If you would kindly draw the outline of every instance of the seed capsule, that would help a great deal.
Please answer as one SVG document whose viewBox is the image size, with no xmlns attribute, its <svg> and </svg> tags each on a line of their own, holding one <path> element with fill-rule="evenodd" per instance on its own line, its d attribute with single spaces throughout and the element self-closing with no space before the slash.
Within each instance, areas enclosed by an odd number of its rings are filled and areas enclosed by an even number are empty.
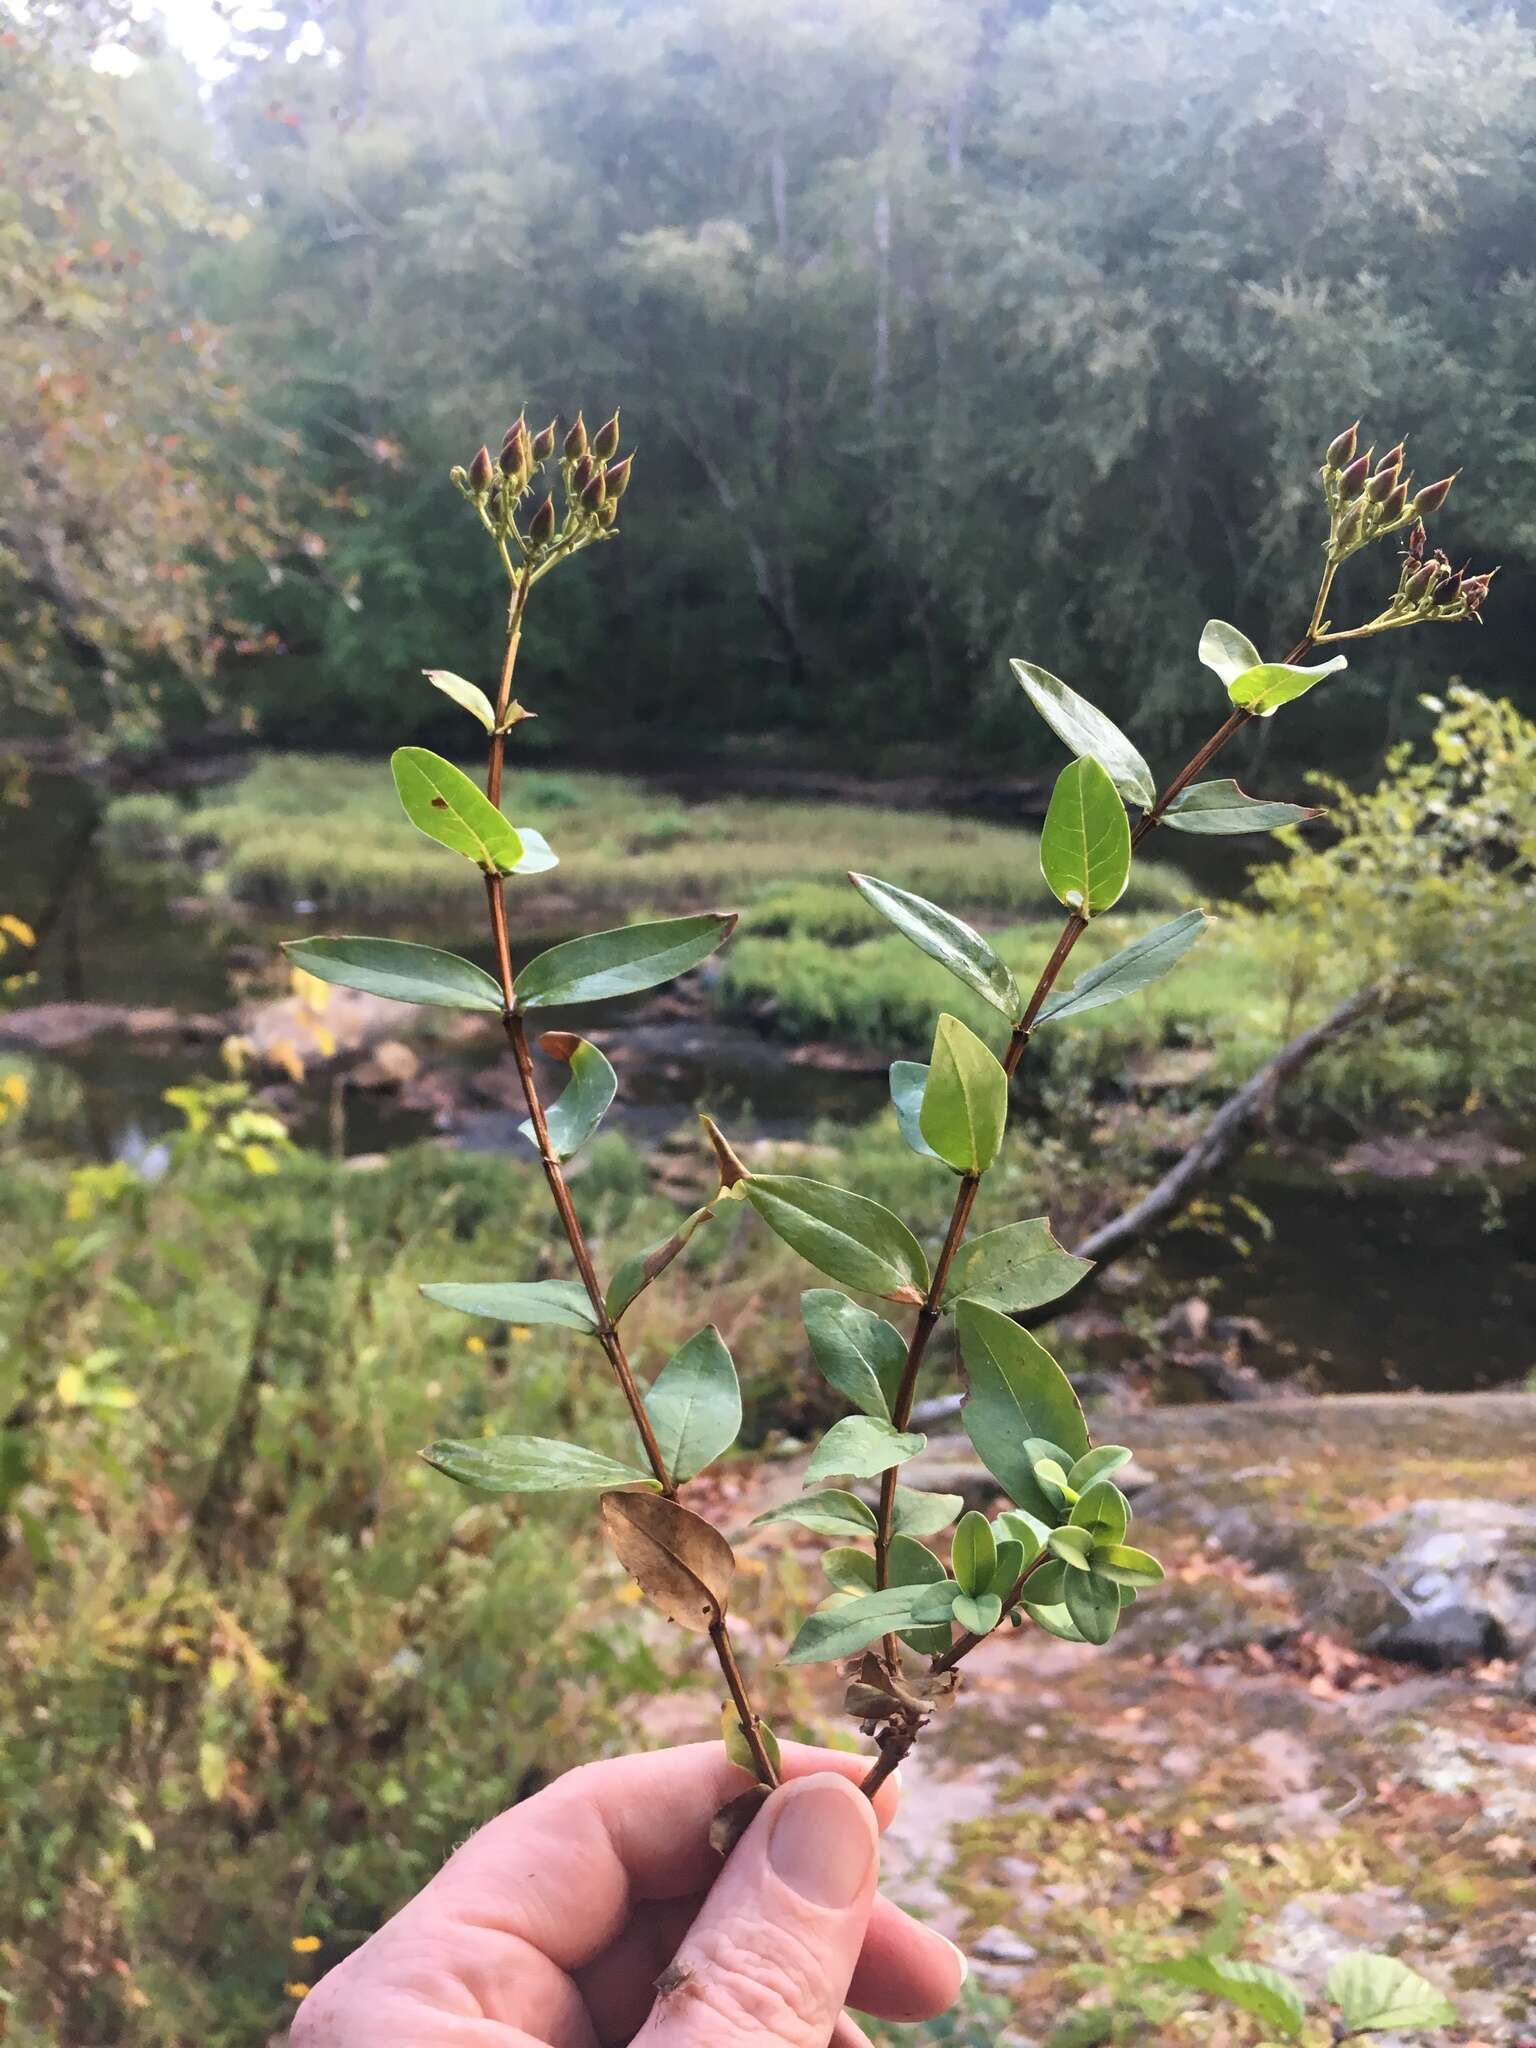
<svg viewBox="0 0 1536 2048">
<path fill-rule="evenodd" d="M 601 525 L 606 528 L 612 527 L 616 521 L 618 510 L 617 503 L 609 496 L 598 510 L 598 517 Z"/>
<path fill-rule="evenodd" d="M 1353 460 L 1341 473 L 1339 479 L 1339 493 L 1342 501 L 1348 502 L 1358 496 L 1365 485 L 1370 468 L 1370 456 L 1369 452 Z"/>
<path fill-rule="evenodd" d="M 1440 573 L 1439 565 L 1433 561 L 1424 563 L 1410 574 L 1404 583 L 1404 597 L 1416 604 L 1427 598 L 1433 590 Z"/>
<path fill-rule="evenodd" d="M 1353 547 L 1362 537 L 1364 522 L 1364 505 L 1358 502 L 1351 506 L 1340 521 L 1337 533 L 1337 540 L 1339 545 L 1346 548 Z"/>
<path fill-rule="evenodd" d="M 1407 503 L 1407 483 L 1398 482 L 1382 504 L 1383 517 L 1390 525 L 1405 515 Z"/>
<path fill-rule="evenodd" d="M 1456 478 L 1454 474 L 1426 487 L 1418 492 L 1414 502 L 1416 514 L 1421 518 L 1429 517 L 1442 506 Z"/>
<path fill-rule="evenodd" d="M 469 471 L 469 480 L 476 493 L 486 492 L 492 480 L 493 468 L 491 458 L 488 450 L 483 444 L 472 460 Z"/>
<path fill-rule="evenodd" d="M 1436 592 L 1434 601 L 1437 607 L 1449 607 L 1455 605 L 1462 597 L 1462 572 L 1454 572 Z"/>
<path fill-rule="evenodd" d="M 1422 561 L 1427 543 L 1427 535 L 1422 519 L 1418 519 L 1409 532 L 1406 549 L 1414 562 Z"/>
<path fill-rule="evenodd" d="M 619 443 L 619 413 L 617 409 L 612 417 L 599 429 L 592 442 L 592 452 L 601 460 L 605 461 L 616 453 Z"/>
<path fill-rule="evenodd" d="M 567 460 L 576 461 L 586 455 L 588 447 L 588 438 L 582 414 L 578 412 L 577 418 L 564 439 L 563 452 Z"/>
<path fill-rule="evenodd" d="M 1356 448 L 1358 420 L 1334 439 L 1329 445 L 1325 457 L 1325 465 L 1331 471 L 1340 469 L 1354 459 Z"/>
<path fill-rule="evenodd" d="M 555 512 L 552 496 L 546 496 L 533 515 L 529 528 L 529 539 L 541 547 L 551 539 L 555 528 Z"/>
<path fill-rule="evenodd" d="M 606 496 L 609 501 L 615 501 L 623 495 L 629 484 L 633 460 L 633 456 L 626 456 L 623 460 L 608 467 L 606 471 Z"/>
<path fill-rule="evenodd" d="M 575 463 L 572 473 L 572 484 L 578 492 L 584 489 L 596 472 L 596 466 L 590 454 L 583 454 Z"/>
<path fill-rule="evenodd" d="M 1367 496 L 1373 503 L 1382 504 L 1398 484 L 1398 472 L 1396 467 L 1382 466 L 1370 478 L 1366 487 Z"/>
<path fill-rule="evenodd" d="M 596 512 L 604 503 L 606 489 L 605 474 L 602 470 L 596 470 L 581 491 L 581 503 L 584 509 L 590 512 Z"/>
<path fill-rule="evenodd" d="M 554 450 L 556 435 L 556 422 L 551 421 L 548 426 L 537 434 L 532 440 L 532 457 L 535 462 L 541 464 L 549 459 Z"/>
</svg>

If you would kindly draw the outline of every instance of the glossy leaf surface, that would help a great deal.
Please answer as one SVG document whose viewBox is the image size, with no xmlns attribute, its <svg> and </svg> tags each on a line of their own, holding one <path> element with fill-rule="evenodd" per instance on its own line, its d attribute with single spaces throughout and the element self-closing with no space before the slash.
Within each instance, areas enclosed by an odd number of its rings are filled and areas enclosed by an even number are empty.
<svg viewBox="0 0 1536 2048">
<path fill-rule="evenodd" d="M 459 1482 L 493 1493 L 536 1493 L 572 1490 L 604 1490 L 633 1483 L 655 1486 L 654 1476 L 578 1445 L 533 1436 L 507 1435 L 470 1441 L 441 1440 L 428 1446 L 421 1454 L 424 1461 Z"/>
<path fill-rule="evenodd" d="M 500 1013 L 504 1004 L 499 984 L 482 969 L 459 956 L 435 948 L 402 941 L 355 936 L 329 936 L 286 942 L 283 949 L 293 963 L 322 981 L 411 1004 Z"/>
<path fill-rule="evenodd" d="M 803 1321 L 815 1361 L 825 1380 L 864 1415 L 888 1420 L 905 1367 L 907 1343 L 898 1331 L 873 1311 L 833 1289 L 810 1289 L 801 1295 Z"/>
<path fill-rule="evenodd" d="M 956 1325 L 969 1386 L 961 1413 L 967 1433 L 980 1458 L 1017 1505 L 1048 1524 L 1055 1520 L 1055 1510 L 1037 1485 L 1027 1447 L 1028 1440 L 1046 1434 L 1078 1456 L 1088 1449 L 1088 1435 L 1080 1404 L 1065 1374 L 1039 1343 L 1005 1314 L 967 1301 L 956 1312 Z"/>
<path fill-rule="evenodd" d="M 838 1659 L 853 1654 L 890 1633 L 900 1633 L 916 1625 L 940 1623 L 948 1619 L 957 1590 L 951 1581 L 928 1585 L 893 1587 L 814 1613 L 802 1624 L 784 1661 L 791 1665 Z"/>
<path fill-rule="evenodd" d="M 945 967 L 983 999 L 1014 1022 L 1024 1007 L 1015 979 L 988 942 L 968 924 L 933 903 L 893 885 L 865 875 L 853 874 L 850 878 L 858 891 L 914 944 Z"/>
<path fill-rule="evenodd" d="M 567 941 L 540 954 L 520 970 L 516 983 L 517 1005 L 524 1010 L 607 1000 L 642 991 L 670 981 L 708 957 L 729 936 L 737 921 L 734 912 L 710 914 L 625 926 Z"/>
<path fill-rule="evenodd" d="M 551 1280 L 538 1282 L 434 1283 L 423 1285 L 419 1291 L 429 1300 L 458 1311 L 498 1321 L 522 1325 L 569 1327 L 593 1334 L 598 1323 L 584 1287 L 578 1282 Z"/>
<path fill-rule="evenodd" d="M 1043 1306 L 1068 1294 L 1092 1265 L 1065 1250 L 1052 1235 L 1047 1218 L 1022 1220 L 967 1240 L 954 1260 L 944 1294 L 945 1306 L 966 1299 L 1003 1311 L 1018 1312 Z"/>
<path fill-rule="evenodd" d="M 1132 994 L 1164 976 L 1201 937 L 1211 921 L 1204 912 L 1195 908 L 1134 939 L 1108 959 L 1079 976 L 1070 989 L 1053 991 L 1038 1011 L 1036 1025 L 1088 1012 Z"/>
<path fill-rule="evenodd" d="M 984 1173 L 996 1158 L 1007 1122 L 1008 1086 L 1005 1070 L 984 1042 L 959 1019 L 945 1013 L 939 1017 L 919 1118 L 920 1135 L 937 1156 L 958 1173 Z"/>
<path fill-rule="evenodd" d="M 936 1535 L 953 1523 L 964 1507 L 964 1496 L 897 1486 L 894 1497 L 893 1531 L 916 1538 Z"/>
<path fill-rule="evenodd" d="M 892 1062 L 889 1072 L 890 1095 L 901 1136 L 910 1148 L 920 1156 L 938 1160 L 940 1156 L 922 1135 L 921 1124 L 923 1097 L 930 1071 L 926 1063 L 907 1061 Z"/>
<path fill-rule="evenodd" d="M 428 669 L 422 672 L 431 685 L 473 716 L 489 735 L 495 723 L 495 710 L 490 700 L 478 686 L 449 671 Z"/>
<path fill-rule="evenodd" d="M 695 1476 L 735 1443 L 742 1424 L 742 1404 L 738 1376 L 730 1352 L 713 1324 L 697 1333 L 675 1352 L 645 1394 L 645 1402 L 667 1470 L 676 1483 Z"/>
<path fill-rule="evenodd" d="M 791 1521 L 814 1533 L 834 1537 L 866 1537 L 875 1533 L 878 1525 L 874 1512 L 854 1494 L 840 1489 L 824 1489 L 797 1497 L 768 1510 L 754 1518 L 751 1526 L 756 1527 Z"/>
<path fill-rule="evenodd" d="M 1233 778 L 1194 784 L 1183 790 L 1162 816 L 1165 825 L 1196 834 L 1223 835 L 1273 830 L 1286 825 L 1308 822 L 1323 815 L 1321 808 L 1255 798 L 1244 792 Z"/>
<path fill-rule="evenodd" d="M 475 862 L 487 872 L 505 875 L 515 870 L 525 851 L 517 831 L 465 773 L 428 749 L 417 747 L 397 748 L 390 763 L 400 801 L 412 823 L 431 839 Z"/>
<path fill-rule="evenodd" d="M 866 1197 L 817 1181 L 796 1176 L 756 1175 L 744 1183 L 744 1195 L 772 1230 L 812 1265 L 835 1280 L 861 1291 L 902 1300 L 920 1299 L 929 1282 L 927 1259 L 913 1234 L 892 1212 Z"/>
<path fill-rule="evenodd" d="M 571 1076 L 561 1095 L 545 1112 L 549 1135 L 556 1157 L 563 1161 L 573 1156 L 597 1129 L 617 1094 L 617 1077 L 611 1063 L 597 1046 L 570 1033 L 545 1033 L 540 1042 L 544 1050 L 568 1062 Z M 536 1133 L 531 1119 L 525 1119 L 519 1126 L 520 1134 L 537 1147 Z"/>
<path fill-rule="evenodd" d="M 1148 808 L 1157 795 L 1151 770 L 1141 754 L 1112 721 L 1053 674 L 1031 663 L 1015 659 L 1010 666 L 1035 708 L 1076 756 L 1097 760 L 1125 800 Z"/>
<path fill-rule="evenodd" d="M 1123 801 L 1103 767 L 1091 757 L 1070 764 L 1057 780 L 1040 836 L 1040 866 L 1048 886 L 1064 906 L 1090 919 L 1111 908 L 1125 889 L 1130 874 L 1131 854 L 1129 823 Z"/>
<path fill-rule="evenodd" d="M 888 1420 L 858 1414 L 834 1422 L 816 1447 L 806 1467 L 806 1479 L 812 1483 L 833 1476 L 872 1478 L 915 1457 L 926 1446 L 926 1437 L 920 1433 L 897 1431 Z"/>
</svg>

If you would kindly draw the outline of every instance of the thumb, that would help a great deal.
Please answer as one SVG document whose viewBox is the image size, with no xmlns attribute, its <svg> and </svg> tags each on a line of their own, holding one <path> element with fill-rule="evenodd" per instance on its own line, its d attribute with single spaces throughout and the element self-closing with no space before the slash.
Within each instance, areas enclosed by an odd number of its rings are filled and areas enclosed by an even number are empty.
<svg viewBox="0 0 1536 2048">
<path fill-rule="evenodd" d="M 846 1779 L 823 1773 L 782 1786 L 772 1794 L 731 1856 L 678 1951 L 676 1986 L 660 1996 L 632 2048 L 828 2048 L 864 1939 L 876 1887 L 879 1836 L 871 1805 Z"/>
</svg>

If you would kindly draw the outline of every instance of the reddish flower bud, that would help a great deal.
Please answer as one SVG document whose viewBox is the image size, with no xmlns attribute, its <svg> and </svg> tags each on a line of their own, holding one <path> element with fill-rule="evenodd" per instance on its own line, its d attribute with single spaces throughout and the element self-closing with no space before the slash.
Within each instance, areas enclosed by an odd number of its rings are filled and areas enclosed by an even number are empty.
<svg viewBox="0 0 1536 2048">
<path fill-rule="evenodd" d="M 1395 447 L 1387 452 L 1382 458 L 1380 467 L 1399 467 L 1403 461 L 1405 450 L 1405 441 L 1400 441 Z"/>
<path fill-rule="evenodd" d="M 1460 599 L 1462 592 L 1462 573 L 1458 571 L 1453 573 L 1435 593 L 1435 602 L 1438 607 L 1447 607 L 1455 605 Z"/>
<path fill-rule="evenodd" d="M 1412 560 L 1416 562 L 1423 560 L 1427 542 L 1427 533 L 1420 518 L 1409 531 L 1407 543 L 1407 550 Z"/>
<path fill-rule="evenodd" d="M 595 512 L 603 505 L 606 491 L 605 474 L 602 470 L 596 470 L 581 491 L 581 503 L 584 509 L 590 512 Z"/>
<path fill-rule="evenodd" d="M 566 435 L 563 446 L 563 452 L 567 460 L 576 461 L 586 455 L 588 447 L 588 438 L 582 414 L 578 412 L 575 422 Z"/>
<path fill-rule="evenodd" d="M 529 539 L 536 544 L 543 545 L 549 541 L 555 531 L 555 512 L 552 497 L 546 496 L 533 515 L 529 528 Z"/>
<path fill-rule="evenodd" d="M 1462 579 L 1461 596 L 1470 614 L 1478 614 L 1488 594 L 1493 572 L 1486 572 L 1478 576 Z"/>
<path fill-rule="evenodd" d="M 1389 523 L 1394 523 L 1405 514 L 1407 503 L 1407 484 L 1399 482 L 1382 503 L 1383 518 Z"/>
<path fill-rule="evenodd" d="M 1353 460 L 1356 452 L 1357 431 L 1359 422 L 1357 421 L 1334 439 L 1329 445 L 1325 457 L 1325 466 L 1331 470 L 1338 470 Z"/>
<path fill-rule="evenodd" d="M 599 522 L 606 528 L 612 527 L 616 521 L 618 509 L 617 503 L 611 497 L 606 499 L 598 512 Z"/>
<path fill-rule="evenodd" d="M 584 489 L 596 472 L 596 466 L 590 454 L 583 454 L 574 466 L 572 474 L 572 484 L 578 492 Z"/>
<path fill-rule="evenodd" d="M 1337 532 L 1338 543 L 1344 547 L 1352 547 L 1361 539 L 1364 523 L 1364 509 L 1362 504 L 1357 502 L 1348 509 L 1340 520 Z"/>
<path fill-rule="evenodd" d="M 1426 487 L 1417 494 L 1414 503 L 1415 512 L 1421 519 L 1430 516 L 1442 506 L 1456 478 L 1454 474 Z"/>
<path fill-rule="evenodd" d="M 491 458 L 488 449 L 482 445 L 472 460 L 469 471 L 469 481 L 476 492 L 484 492 L 490 486 L 493 471 Z"/>
<path fill-rule="evenodd" d="M 633 460 L 633 456 L 626 456 L 623 460 L 608 467 L 605 473 L 606 481 L 606 496 L 609 501 L 615 501 L 623 495 L 629 484 Z"/>
<path fill-rule="evenodd" d="M 1396 467 L 1382 466 L 1370 477 L 1366 486 L 1367 496 L 1373 503 L 1382 504 L 1398 484 L 1398 471 Z"/>
<path fill-rule="evenodd" d="M 541 464 L 549 459 L 553 452 L 556 438 L 556 422 L 552 421 L 534 437 L 532 443 L 532 457 L 535 462 Z"/>
<path fill-rule="evenodd" d="M 617 409 L 612 417 L 599 429 L 592 442 L 592 452 L 601 460 L 605 461 L 616 453 L 619 443 L 620 430 L 619 425 L 619 413 Z"/>
<path fill-rule="evenodd" d="M 1440 575 L 1439 565 L 1433 561 L 1424 563 L 1410 574 L 1404 585 L 1404 596 L 1413 602 L 1419 603 L 1429 596 Z"/>
<path fill-rule="evenodd" d="M 1341 472 L 1339 479 L 1339 493 L 1342 501 L 1348 502 L 1358 496 L 1364 487 L 1370 468 L 1370 456 L 1368 452 L 1353 461 Z"/>
</svg>

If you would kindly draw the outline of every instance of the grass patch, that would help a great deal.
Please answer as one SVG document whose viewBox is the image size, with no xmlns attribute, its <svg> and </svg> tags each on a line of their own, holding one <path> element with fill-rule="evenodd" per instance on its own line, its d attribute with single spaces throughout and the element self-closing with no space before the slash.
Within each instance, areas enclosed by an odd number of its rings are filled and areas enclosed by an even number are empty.
<svg viewBox="0 0 1536 2048">
<path fill-rule="evenodd" d="M 768 895 L 778 929 L 826 929 L 833 912 L 818 890 L 848 895 L 847 870 L 870 870 L 973 916 L 1016 916 L 1025 903 L 1050 908 L 1038 875 L 1038 837 L 1023 829 L 936 814 L 849 803 L 796 803 L 737 797 L 689 801 L 621 777 L 536 771 L 509 777 L 505 806 L 510 816 L 543 829 L 562 860 L 560 868 L 527 889 L 524 901 L 559 901 L 574 915 L 600 914 L 619 919 L 644 909 L 684 910 L 716 904 L 747 906 Z M 180 843 L 208 846 L 218 884 L 243 900 L 275 908 L 306 898 L 333 910 L 396 918 L 477 913 L 462 865 L 413 830 L 401 812 L 384 762 L 301 755 L 261 755 L 240 782 L 204 794 L 181 817 Z M 124 807 L 116 832 L 126 847 L 165 846 L 169 835 L 163 804 L 146 820 L 140 808 Z M 1177 875 L 1150 865 L 1139 876 L 1142 903 L 1178 907 L 1188 896 Z"/>
</svg>

